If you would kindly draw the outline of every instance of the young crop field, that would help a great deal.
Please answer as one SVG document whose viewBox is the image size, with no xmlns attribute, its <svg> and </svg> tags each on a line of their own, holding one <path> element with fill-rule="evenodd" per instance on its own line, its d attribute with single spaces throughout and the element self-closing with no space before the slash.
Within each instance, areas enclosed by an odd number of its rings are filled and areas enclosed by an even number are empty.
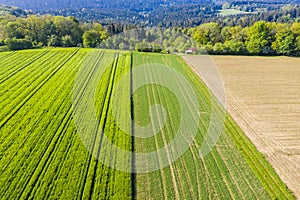
<svg viewBox="0 0 300 200">
<path fill-rule="evenodd" d="M 211 94 L 207 87 L 179 56 L 171 55 L 124 52 L 108 50 L 74 49 L 47 49 L 0 53 L 0 199 L 159 199 L 293 199 L 295 198 L 263 156 L 248 139 L 230 115 L 226 115 L 223 132 L 209 154 L 204 157 L 199 156 L 199 150 L 208 131 L 212 109 L 220 109 L 220 105 L 209 98 Z M 192 142 L 179 158 L 174 159 L 176 150 L 181 149 L 180 144 L 176 143 L 170 148 L 162 148 L 173 142 L 185 111 L 180 109 L 181 102 L 186 103 L 186 113 L 200 113 L 199 118 L 192 117 L 190 123 L 196 124 L 196 133 Z M 165 66 L 182 75 L 192 87 L 199 102 L 197 109 L 188 103 L 193 97 L 186 86 L 172 73 L 164 77 L 156 70 L 158 66 Z M 139 153 L 156 152 L 153 160 L 136 157 L 131 154 L 123 154 L 118 152 L 130 152 Z M 146 126 L 156 134 L 145 137 L 139 135 L 139 127 Z M 177 89 L 176 93 L 160 83 L 169 78 L 173 78 L 172 87 Z M 143 166 L 154 166 L 156 162 L 157 170 L 143 170 Z M 146 80 L 149 82 L 136 89 L 140 80 Z M 164 116 L 165 120 L 152 121 Z M 143 71 L 135 73 L 142 65 Z M 181 99 L 176 98 L 176 94 L 182 95 Z M 92 127 L 95 117 L 97 124 Z M 168 161 L 169 165 L 164 165 L 164 161 Z M 183 131 L 189 131 L 187 126 Z"/>
</svg>

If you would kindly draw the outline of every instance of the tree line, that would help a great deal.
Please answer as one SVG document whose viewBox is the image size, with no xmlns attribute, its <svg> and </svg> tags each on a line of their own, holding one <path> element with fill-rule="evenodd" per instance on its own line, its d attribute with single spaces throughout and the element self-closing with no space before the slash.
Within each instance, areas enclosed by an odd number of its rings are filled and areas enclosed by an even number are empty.
<svg viewBox="0 0 300 200">
<path fill-rule="evenodd" d="M 291 24 L 287 23 L 277 23 L 273 22 L 259 21 L 248 27 L 243 28 L 240 26 L 228 26 L 222 27 L 217 23 L 212 22 L 198 26 L 198 27 L 182 30 L 187 34 L 193 37 L 193 38 L 201 48 L 212 54 L 224 54 L 247 55 L 287 55 L 300 56 L 300 22 L 295 22 Z"/>
<path fill-rule="evenodd" d="M 108 34 L 101 24 L 97 23 L 81 23 L 73 17 L 67 17 L 46 15 L 42 16 L 31 15 L 26 18 L 18 18 L 14 16 L 8 15 L 0 19 L 0 44 L 5 45 L 11 50 L 16 50 L 29 48 L 46 46 L 59 47 L 73 47 L 78 46 L 91 47 L 95 47 L 100 44 L 100 42 L 108 37 Z"/>
<path fill-rule="evenodd" d="M 214 22 L 208 23 L 192 28 L 170 28 L 166 29 L 160 28 L 139 28 L 126 30 L 124 33 L 115 35 L 104 41 L 99 45 L 103 48 L 116 49 L 133 50 L 151 52 L 174 52 L 183 53 L 187 50 L 193 49 L 194 53 L 196 48 L 201 53 L 232 55 L 277 55 L 300 56 L 300 23 L 298 22 L 290 23 L 282 23 L 259 21 L 250 26 L 244 28 L 241 26 L 222 26 L 219 24 Z"/>
<path fill-rule="evenodd" d="M 122 30 L 120 27 L 112 26 L 103 27 L 100 23 L 82 23 L 73 17 L 67 17 L 46 15 L 42 16 L 31 15 L 26 18 L 18 18 L 14 16 L 7 16 L 0 19 L 0 44 L 5 45 L 11 50 L 27 49 L 27 48 L 48 46 L 57 47 L 92 47 L 117 48 L 143 51 L 145 48 L 147 51 L 178 52 L 183 52 L 190 48 L 197 48 L 200 52 L 205 51 L 211 54 L 255 55 L 277 55 L 300 56 L 300 22 L 286 23 L 269 22 L 263 21 L 255 22 L 252 26 L 243 27 L 239 25 L 227 26 L 214 22 L 206 23 L 196 27 L 190 28 L 169 28 L 162 31 L 155 31 L 146 28 L 141 31 L 135 32 L 139 35 L 138 39 L 127 38 L 122 35 L 109 37 L 113 32 Z M 195 42 L 188 41 L 184 35 L 190 36 Z M 134 27 L 123 27 L 124 33 Z M 182 33 L 182 35 L 177 35 L 176 31 Z"/>
</svg>

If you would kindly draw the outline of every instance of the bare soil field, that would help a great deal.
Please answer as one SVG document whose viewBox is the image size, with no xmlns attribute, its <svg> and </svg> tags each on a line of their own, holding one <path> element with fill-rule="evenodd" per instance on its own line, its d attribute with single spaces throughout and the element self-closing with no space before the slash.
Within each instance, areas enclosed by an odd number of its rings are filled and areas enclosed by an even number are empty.
<svg viewBox="0 0 300 200">
<path fill-rule="evenodd" d="M 276 57 L 257 57 L 235 56 L 212 56 L 211 58 L 217 67 L 225 86 L 226 102 L 227 109 L 243 130 L 255 145 L 259 151 L 263 153 L 272 165 L 281 178 L 295 195 L 300 200 L 300 58 Z M 187 56 L 183 58 L 191 65 L 194 70 L 200 65 L 205 65 L 208 61 L 200 56 Z"/>
</svg>

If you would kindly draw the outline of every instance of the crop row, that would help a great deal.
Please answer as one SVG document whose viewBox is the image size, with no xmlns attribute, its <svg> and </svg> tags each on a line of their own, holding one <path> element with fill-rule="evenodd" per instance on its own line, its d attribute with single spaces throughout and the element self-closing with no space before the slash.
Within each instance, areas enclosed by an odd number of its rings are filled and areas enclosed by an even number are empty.
<svg viewBox="0 0 300 200">
<path fill-rule="evenodd" d="M 3 172 L 3 176 L 7 178 L 10 183 L 2 187 L 1 195 L 6 191 L 6 195 L 16 198 L 21 195 L 29 194 L 32 188 L 40 170 L 44 168 L 43 159 L 48 159 L 49 154 L 51 154 L 51 144 L 56 144 L 56 137 L 65 135 L 59 132 L 59 127 L 63 127 L 66 122 L 64 122 L 65 114 L 60 114 L 66 112 L 71 102 L 67 99 L 69 92 L 65 90 L 64 84 L 59 85 L 58 79 L 64 78 L 71 85 L 72 74 L 74 76 L 76 72 L 76 67 L 75 69 L 65 66 L 50 78 L 45 83 L 22 107 L 9 121 L 1 130 L 5 135 L 5 141 L 1 145 L 1 165 Z M 69 64 L 74 64 L 79 61 L 83 54 L 80 53 L 81 56 L 78 55 L 77 60 L 73 59 L 70 60 Z M 45 95 L 45 91 L 51 92 Z M 52 84 L 56 82 L 56 86 Z"/>
<path fill-rule="evenodd" d="M 10 88 L 6 90 L 8 91 L 3 91 L 1 97 L 2 105 L 1 103 L 1 108 L 3 112 L 1 112 L 0 121 L 0 127 L 3 126 L 12 115 L 17 112 L 28 99 L 46 83 L 48 79 L 52 77 L 64 64 L 66 62 L 75 55 L 77 51 L 70 51 L 65 54 L 61 53 L 56 59 L 50 59 L 47 63 L 46 58 L 39 60 L 36 64 L 32 65 L 35 69 L 34 70 L 30 69 L 24 72 L 26 76 L 24 77 L 23 73 L 20 73 L 20 77 L 15 77 L 6 82 L 1 84 L 3 88 Z M 53 56 L 56 55 L 55 51 Z M 49 57 L 52 58 L 52 55 Z M 29 73 L 30 75 L 26 74 Z"/>
<path fill-rule="evenodd" d="M 130 174 L 128 173 L 118 171 L 110 168 L 94 158 L 98 158 L 101 153 L 101 157 L 106 159 L 115 160 L 119 158 L 113 157 L 113 153 L 110 153 L 110 146 L 102 141 L 104 135 L 110 138 L 112 142 L 124 146 L 129 143 L 118 136 L 118 133 L 114 124 L 110 122 L 111 118 L 109 112 L 112 92 L 114 88 L 115 81 L 120 75 L 122 71 L 121 69 L 124 65 L 126 58 L 119 57 L 119 54 L 114 52 L 105 52 L 104 56 L 96 66 L 95 70 L 92 70 L 94 74 L 88 83 L 87 83 L 82 95 L 81 99 L 76 98 L 76 102 L 85 105 L 89 105 L 96 102 L 96 115 L 99 121 L 99 125 L 96 127 L 87 125 L 86 130 L 87 133 L 93 133 L 92 135 L 88 134 L 83 140 L 90 141 L 86 143 L 89 145 L 88 149 L 93 153 L 94 157 L 90 157 L 87 163 L 84 179 L 85 184 L 82 189 L 83 190 L 83 194 L 82 198 L 94 198 L 98 197 L 102 199 L 107 197 L 122 198 L 130 198 L 131 193 L 130 190 Z M 89 119 L 91 112 L 95 112 L 88 107 L 79 110 L 83 114 L 77 113 L 81 116 L 79 118 Z M 83 70 L 82 76 L 79 80 L 79 86 L 80 84 L 80 80 L 88 80 Z M 102 74 L 100 81 L 94 81 L 94 79 L 100 76 Z M 96 90 L 96 95 L 92 92 Z M 80 91 L 81 86 L 77 87 Z M 82 123 L 87 122 L 82 120 Z M 98 63 L 96 61 L 91 63 Z M 96 100 L 94 101 L 94 95 Z M 90 119 L 91 122 L 94 119 Z M 129 90 L 127 92 L 129 95 Z"/>
<path fill-rule="evenodd" d="M 124 173 L 111 169 L 99 162 L 91 155 L 86 150 L 77 134 L 73 119 L 72 111 L 74 106 L 72 100 L 72 93 L 76 75 L 82 66 L 82 62 L 87 58 L 91 58 L 86 65 L 85 71 L 88 77 L 95 76 L 94 72 L 111 64 L 114 60 L 114 53 L 98 51 L 92 53 L 88 50 L 60 50 L 52 50 L 40 59 L 28 66 L 32 73 L 28 73 L 25 67 L 17 74 L 7 79 L 5 88 L 8 90 L 8 86 L 15 87 L 13 83 L 15 79 L 23 80 L 19 76 L 28 82 L 32 80 L 31 84 L 16 96 L 17 100 L 14 104 L 17 108 L 12 106 L 6 107 L 5 123 L 1 122 L 0 169 L 2 177 L 0 194 L 1 198 L 13 198 L 17 199 L 38 198 L 77 198 L 113 196 L 130 196 L 130 173 Z M 83 89 L 77 94 L 78 98 L 88 91 Z M 103 89 L 110 83 L 103 80 L 101 84 Z M 114 65 L 116 75 L 117 61 Z M 99 148 L 98 143 L 94 148 Z M 84 79 L 88 82 L 92 79 Z M 4 95 L 10 95 L 4 91 Z M 22 55 L 22 51 L 17 53 Z M 9 91 L 13 95 L 14 91 Z M 6 105 L 1 102 L 1 106 Z"/>
<path fill-rule="evenodd" d="M 151 58 L 145 59 L 145 56 L 139 54 L 135 56 L 138 60 L 137 65 L 148 63 L 166 64 L 180 72 L 191 81 L 191 84 L 195 86 L 200 103 L 200 109 L 202 114 L 200 118 L 198 130 L 195 140 L 183 156 L 171 165 L 161 170 L 147 174 L 137 174 L 137 193 L 139 198 L 162 197 L 166 199 L 182 198 L 186 199 L 193 198 L 199 199 L 230 198 L 242 199 L 248 197 L 261 197 L 268 198 L 268 195 L 262 187 L 260 182 L 245 161 L 238 150 L 225 131 L 221 136 L 221 138 L 214 149 L 212 149 L 211 153 L 203 159 L 199 157 L 199 150 L 201 146 L 208 129 L 212 106 L 218 106 L 211 103 L 209 93 L 204 84 L 199 81 L 181 62 L 179 58 L 158 55 Z M 153 102 L 149 101 L 148 106 L 155 104 L 163 104 L 170 118 L 180 110 L 178 102 L 174 101 L 171 93 L 158 86 L 148 86 L 146 97 L 151 99 L 153 95 Z M 154 137 L 152 142 L 155 144 L 157 149 L 165 145 L 175 137 L 177 124 L 180 123 L 177 118 L 173 116 L 172 120 L 166 125 L 160 133 Z M 173 82 L 185 98 L 185 101 L 190 101 L 190 96 L 180 82 Z M 147 143 L 140 144 L 136 144 L 137 148 L 142 148 L 142 151 L 146 151 L 148 146 L 150 150 L 154 150 L 149 140 Z M 226 159 L 227 153 L 233 154 L 240 159 L 233 163 L 231 159 Z M 137 115 L 139 111 L 145 113 L 149 113 L 141 107 L 137 107 L 135 112 Z M 157 76 L 157 74 L 150 74 L 150 72 L 144 76 Z M 193 119 L 198 122 L 194 115 Z M 175 149 L 181 147 L 174 147 Z M 152 187 L 156 185 L 159 187 Z M 141 183 L 146 182 L 146 184 Z"/>
<path fill-rule="evenodd" d="M 227 114 L 225 119 L 224 126 L 224 133 L 220 139 L 225 144 L 221 144 L 221 149 L 218 148 L 218 144 L 216 149 L 221 156 L 222 159 L 227 163 L 228 167 L 232 180 L 236 182 L 237 186 L 241 186 L 238 188 L 242 192 L 243 196 L 249 198 L 247 197 L 253 196 L 253 198 L 261 198 L 261 196 L 268 196 L 273 199 L 292 199 L 294 198 L 290 191 L 286 187 L 285 185 L 280 179 L 274 170 L 262 155 L 257 150 L 241 130 L 234 120 Z M 246 183 L 241 185 L 239 179 L 244 178 L 250 175 L 252 176 L 255 175 L 255 179 L 251 178 L 250 180 L 245 179 Z M 248 170 L 235 170 L 232 166 L 237 164 L 241 168 L 246 168 L 247 166 Z M 212 105 L 218 107 L 219 105 L 217 102 Z M 226 159 L 226 155 L 225 152 L 231 152 L 226 154 L 230 157 Z M 236 151 L 229 151 L 233 149 Z M 237 162 L 242 160 L 244 162 Z M 263 192 L 262 187 L 264 190 Z"/>
<path fill-rule="evenodd" d="M 199 157 L 199 151 L 208 131 L 213 110 L 217 110 L 217 118 L 222 119 L 219 104 L 212 98 L 207 88 L 179 57 L 172 55 L 116 52 L 107 50 L 67 49 L 22 51 L 0 55 L 0 107 L 1 111 L 0 118 L 0 198 L 23 199 L 44 199 L 48 198 L 77 199 L 196 199 L 251 199 L 292 198 L 274 171 L 263 157 L 257 151 L 229 115 L 225 120 L 225 127 L 216 145 L 205 158 Z M 197 133 L 191 144 L 180 158 L 174 161 L 176 151 L 182 148 L 180 142 L 169 149 L 162 148 L 174 141 L 182 119 L 180 101 L 169 88 L 156 84 L 147 84 L 132 93 L 137 78 L 155 82 L 164 69 L 158 72 L 150 69 L 157 64 L 166 65 L 183 75 L 195 91 L 199 102 L 199 108 L 190 103 L 193 97 L 183 83 L 171 74 L 167 74 L 182 97 L 181 101 L 187 102 L 187 111 L 192 114 L 189 119 L 191 124 L 198 124 Z M 138 170 L 140 160 L 136 160 L 135 156 L 119 154 L 115 147 L 130 152 L 155 152 L 159 169 L 153 172 L 134 174 L 129 173 Z M 149 124 L 153 132 L 157 125 L 161 130 L 149 139 L 134 137 L 136 133 L 133 123 L 143 126 Z M 142 75 L 134 73 L 137 66 L 148 64 Z M 157 124 L 152 120 L 165 114 L 167 124 L 162 124 L 163 119 Z M 165 110 L 164 114 L 156 106 L 154 112 L 150 112 L 154 105 L 161 105 Z M 118 87 L 119 81 L 126 76 L 128 83 Z M 145 158 L 144 162 L 145 166 L 150 166 L 152 161 Z M 181 142 L 186 142 L 191 139 L 184 135 Z M 194 109 L 199 110 L 200 117 L 194 114 Z M 171 163 L 167 167 L 162 167 L 165 162 Z M 120 128 L 120 122 L 125 126 L 125 130 Z M 158 149 L 163 149 L 164 153 L 159 153 Z M 110 163 L 110 168 L 104 163 Z"/>
<path fill-rule="evenodd" d="M 41 51 L 36 51 L 34 54 L 30 51 L 19 53 L 18 52 L 9 54 L 5 59 L 1 59 L 1 64 L 2 62 L 3 66 L 1 69 L 0 83 L 2 83 L 6 80 L 13 76 L 15 74 L 19 72 L 23 69 L 29 66 L 33 63 L 38 60 L 50 50 L 39 50 Z"/>
</svg>

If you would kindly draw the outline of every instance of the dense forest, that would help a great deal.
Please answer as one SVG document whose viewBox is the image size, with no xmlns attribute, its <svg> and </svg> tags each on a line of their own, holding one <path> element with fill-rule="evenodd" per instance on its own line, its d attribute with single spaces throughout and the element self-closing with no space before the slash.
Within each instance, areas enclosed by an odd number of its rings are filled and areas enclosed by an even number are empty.
<svg viewBox="0 0 300 200">
<path fill-rule="evenodd" d="M 137 11 L 129 9 L 117 8 L 95 8 L 73 9 L 61 9 L 42 11 L 38 11 L 39 14 L 47 14 L 67 16 L 73 16 L 83 21 L 100 21 L 104 24 L 116 23 L 125 24 L 130 24 L 146 26 L 179 27 L 177 26 L 186 27 L 193 27 L 201 24 L 210 22 L 227 23 L 227 25 L 234 23 L 244 24 L 244 26 L 248 26 L 252 24 L 256 21 L 263 20 L 273 22 L 279 21 L 282 22 L 288 20 L 300 21 L 300 5 L 274 4 L 233 4 L 227 4 L 197 3 L 199 4 L 175 5 L 161 7 L 148 11 L 147 10 Z"/>
<path fill-rule="evenodd" d="M 17 17 L 26 17 L 29 13 L 29 12 L 17 7 L 11 6 L 0 5 L 0 16 L 13 15 Z"/>
<path fill-rule="evenodd" d="M 108 24 L 113 23 L 141 25 L 145 27 L 150 26 L 175 27 L 194 27 L 204 23 L 212 22 L 237 24 L 235 23 L 243 23 L 245 27 L 252 24 L 256 21 L 263 20 L 272 22 L 288 20 L 288 18 L 298 21 L 299 15 L 299 6 L 300 0 L 222 0 L 218 1 L 200 0 L 174 0 L 170 1 L 162 0 L 149 0 L 145 1 L 139 0 L 120 0 L 116 1 L 100 0 L 64 0 L 60 1 L 54 0 L 37 1 L 23 0 L 0 0 L 0 3 L 17 6 L 33 12 L 38 15 L 43 15 L 48 14 L 66 16 L 73 16 L 82 21 L 97 21 L 103 24 Z M 240 20 L 242 17 L 243 21 Z"/>
<path fill-rule="evenodd" d="M 300 5 L 285 5 L 275 10 L 268 10 L 257 12 L 248 12 L 240 11 L 235 7 L 222 10 L 223 11 L 228 11 L 228 14 L 224 15 L 218 12 L 219 7 L 210 5 L 201 7 L 190 5 L 192 6 L 187 6 L 183 9 L 179 8 L 166 11 L 158 10 L 149 15 L 149 20 L 148 24 L 153 25 L 157 25 L 163 27 L 193 27 L 198 26 L 204 23 L 215 22 L 223 26 L 227 26 L 240 25 L 243 27 L 250 26 L 255 22 L 263 20 L 264 21 L 285 23 L 300 22 Z"/>
<path fill-rule="evenodd" d="M 262 0 L 251 0 L 219 1 L 215 3 L 204 1 L 199 2 L 195 0 L 178 0 L 170 2 L 165 0 L 135 1 L 119 0 L 119 4 L 113 5 L 111 1 L 89 1 L 81 0 L 69 2 L 68 6 L 64 7 L 60 1 L 46 1 L 33 4 L 32 1 L 12 1 L 6 3 L 8 4 L 22 3 L 25 8 L 37 9 L 34 11 L 30 11 L 11 6 L 0 6 L 0 45 L 11 50 L 31 48 L 38 48 L 47 46 L 56 47 L 93 47 L 125 49 L 143 51 L 166 52 L 182 52 L 191 48 L 196 49 L 200 52 L 207 52 L 211 54 L 262 55 L 287 55 L 300 56 L 300 8 L 298 0 L 278 0 L 274 1 Z M 137 31 L 133 34 L 140 38 L 127 38 L 125 32 Z M 155 29 L 148 27 L 159 27 Z M 53 15 L 45 13 L 53 13 Z"/>
<path fill-rule="evenodd" d="M 73 17 L 52 16 L 50 15 L 41 16 L 31 15 L 25 18 L 12 16 L 2 17 L 0 21 L 0 43 L 7 46 L 10 50 L 15 50 L 27 48 L 48 46 L 61 47 L 59 46 L 68 47 L 77 46 L 111 48 L 116 48 L 134 50 L 145 51 L 183 52 L 188 49 L 195 48 L 202 52 L 207 52 L 211 54 L 260 55 L 289 55 L 300 56 L 300 22 L 286 23 L 281 23 L 261 21 L 257 22 L 250 26 L 244 27 L 240 25 L 228 26 L 224 26 L 214 22 L 208 23 L 192 28 L 176 28 L 160 29 L 160 31 L 155 31 L 149 28 L 139 29 L 143 31 L 138 32 L 139 39 L 125 37 L 127 33 L 139 27 L 127 27 L 122 34 L 114 36 L 112 33 L 119 27 L 109 26 L 104 27 L 98 23 L 93 23 L 81 22 Z M 178 36 L 174 33 L 182 33 Z"/>
</svg>

